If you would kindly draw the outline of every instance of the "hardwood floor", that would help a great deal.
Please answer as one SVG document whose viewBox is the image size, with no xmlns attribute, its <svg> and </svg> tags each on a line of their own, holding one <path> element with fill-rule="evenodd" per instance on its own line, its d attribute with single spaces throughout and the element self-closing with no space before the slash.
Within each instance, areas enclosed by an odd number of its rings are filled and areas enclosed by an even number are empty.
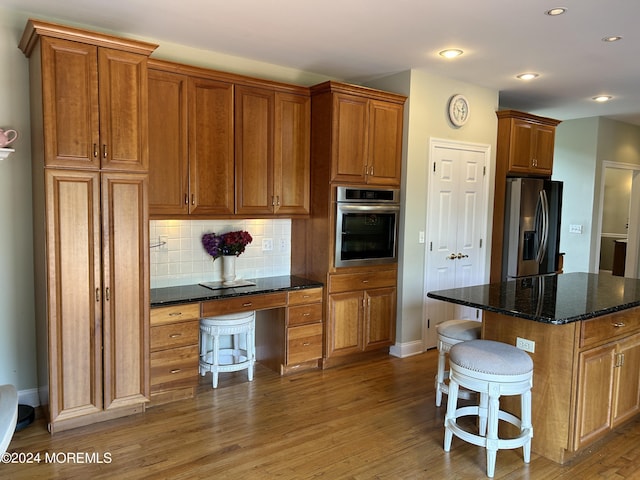
<svg viewBox="0 0 640 480">
<path fill-rule="evenodd" d="M 258 367 L 254 381 L 246 382 L 246 372 L 222 374 L 219 389 L 211 390 L 210 374 L 202 379 L 200 391 L 196 398 L 155 407 L 139 415 L 49 435 L 42 419 L 15 435 L 7 451 L 41 455 L 40 464 L 0 464 L 0 478 L 23 479 L 200 479 L 273 479 L 477 479 L 486 478 L 485 450 L 454 438 L 451 453 L 442 450 L 444 407 L 435 408 L 433 379 L 436 371 L 436 350 L 424 354 L 404 359 L 390 357 L 367 363 L 282 377 L 262 366 Z M 640 465 L 640 418 L 623 427 L 570 464 L 562 466 L 532 453 L 530 465 L 523 464 L 521 450 L 500 450 L 497 456 L 495 479 L 616 479 L 637 478 Z M 51 462 L 51 456 L 61 463 Z"/>
</svg>

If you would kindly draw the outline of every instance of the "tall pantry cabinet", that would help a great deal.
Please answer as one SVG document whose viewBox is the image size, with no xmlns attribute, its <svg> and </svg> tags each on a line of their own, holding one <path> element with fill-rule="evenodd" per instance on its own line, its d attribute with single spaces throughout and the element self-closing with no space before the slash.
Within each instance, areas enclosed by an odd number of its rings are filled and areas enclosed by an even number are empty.
<svg viewBox="0 0 640 480">
<path fill-rule="evenodd" d="M 20 44 L 30 63 L 34 221 L 34 255 L 36 275 L 36 319 L 40 400 L 48 409 L 49 430 L 53 432 L 142 411 L 149 396 L 149 319 L 147 83 L 146 60 L 157 46 L 29 19 Z"/>
</svg>

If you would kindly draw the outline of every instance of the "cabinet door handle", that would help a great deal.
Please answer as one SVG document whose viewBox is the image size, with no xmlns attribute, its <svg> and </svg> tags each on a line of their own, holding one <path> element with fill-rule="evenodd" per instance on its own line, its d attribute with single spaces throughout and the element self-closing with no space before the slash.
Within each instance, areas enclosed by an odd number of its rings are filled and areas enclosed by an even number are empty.
<svg viewBox="0 0 640 480">
<path fill-rule="evenodd" d="M 304 341 L 303 346 L 308 347 L 306 346 L 310 346 L 310 343 L 309 342 L 305 342 Z"/>
<path fill-rule="evenodd" d="M 108 286 L 105 291 L 105 300 L 108 301 L 110 300 L 110 289 Z"/>
<path fill-rule="evenodd" d="M 96 302 L 99 302 L 100 300 L 99 292 L 99 288 L 96 288 L 95 291 L 95 296 Z"/>
<path fill-rule="evenodd" d="M 247 303 L 243 303 L 243 307 L 248 307 L 252 306 L 252 302 L 245 302 Z"/>
<path fill-rule="evenodd" d="M 626 326 L 624 322 L 617 322 L 612 324 L 612 326 L 615 328 L 619 328 L 624 327 Z"/>
<path fill-rule="evenodd" d="M 96 143 L 94 143 L 93 146 L 93 154 L 94 158 L 97 158 L 98 156 L 98 147 Z"/>
<path fill-rule="evenodd" d="M 107 159 L 107 145 L 105 144 L 103 144 L 103 158 Z"/>
<path fill-rule="evenodd" d="M 188 194 L 185 193 L 184 197 L 184 201 L 185 205 L 188 205 L 189 201 L 188 200 Z"/>
<path fill-rule="evenodd" d="M 194 205 L 195 205 L 195 194 L 192 194 L 191 197 L 191 204 Z"/>
<path fill-rule="evenodd" d="M 309 312 L 307 312 L 302 315 L 305 317 L 307 317 L 311 315 Z"/>
<path fill-rule="evenodd" d="M 182 334 L 180 333 L 177 333 L 169 335 L 170 338 L 178 338 L 182 336 Z"/>
<path fill-rule="evenodd" d="M 182 314 L 182 312 L 173 312 L 168 315 L 172 317 L 178 316 L 181 316 Z"/>
<path fill-rule="evenodd" d="M 172 374 L 176 374 L 180 372 L 182 370 L 180 369 L 174 369 L 170 370 L 171 375 Z"/>
<path fill-rule="evenodd" d="M 276 198 L 276 206 L 280 206 L 280 202 L 279 195 L 277 195 Z"/>
<path fill-rule="evenodd" d="M 369 280 L 367 279 L 363 280 L 360 282 L 366 284 L 369 283 Z"/>
</svg>

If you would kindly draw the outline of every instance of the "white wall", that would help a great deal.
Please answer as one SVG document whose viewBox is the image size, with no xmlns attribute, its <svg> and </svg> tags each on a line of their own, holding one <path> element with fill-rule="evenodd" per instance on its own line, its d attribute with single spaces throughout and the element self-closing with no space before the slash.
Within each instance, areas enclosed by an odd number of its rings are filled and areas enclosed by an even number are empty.
<svg viewBox="0 0 640 480">
<path fill-rule="evenodd" d="M 563 207 L 560 250 L 565 253 L 564 272 L 596 272 L 598 264 L 599 219 L 600 197 L 604 161 L 640 165 L 640 127 L 602 117 L 591 117 L 561 122 L 556 131 L 553 179 L 564 181 Z M 583 226 L 581 234 L 569 232 L 569 225 L 579 225 Z"/>
<path fill-rule="evenodd" d="M 29 101 L 28 86 L 29 81 L 27 60 L 16 46 L 23 30 L 15 26 L 16 16 L 11 12 L 0 9 L 0 99 L 0 129 L 14 128 L 21 136 L 10 146 L 16 150 L 8 159 L 0 161 L 0 271 L 0 384 L 11 383 L 21 391 L 36 388 L 36 377 L 32 241 L 30 137 Z"/>
<path fill-rule="evenodd" d="M 592 237 L 591 233 L 593 229 L 593 213 L 595 206 L 595 176 L 598 122 L 598 118 L 588 118 L 559 123 L 557 128 L 554 155 L 553 179 L 563 181 L 563 207 L 561 223 L 560 251 L 565 253 L 564 260 L 564 272 L 589 272 L 589 265 Z M 569 233 L 569 225 L 582 225 L 582 234 Z"/>
<path fill-rule="evenodd" d="M 366 85 L 405 94 L 410 97 L 405 106 L 405 137 L 402 186 L 403 204 L 400 239 L 399 279 L 397 347 L 394 353 L 401 355 L 420 352 L 422 345 L 423 303 L 426 293 L 424 289 L 425 246 L 429 243 L 429 231 L 426 232 L 427 242 L 421 245 L 418 241 L 419 232 L 426 230 L 428 168 L 430 164 L 428 150 L 430 137 L 490 145 L 491 157 L 487 174 L 491 178 L 488 188 L 489 192 L 488 231 L 491 227 L 490 220 L 492 215 L 497 127 L 498 91 L 480 87 L 433 75 L 421 70 L 412 70 L 369 82 Z M 457 93 L 464 93 L 470 101 L 470 117 L 466 125 L 460 128 L 453 128 L 447 119 L 448 98 Z M 490 248 L 485 248 L 486 280 L 488 276 Z M 490 231 L 484 243 L 485 247 L 491 246 Z"/>
</svg>

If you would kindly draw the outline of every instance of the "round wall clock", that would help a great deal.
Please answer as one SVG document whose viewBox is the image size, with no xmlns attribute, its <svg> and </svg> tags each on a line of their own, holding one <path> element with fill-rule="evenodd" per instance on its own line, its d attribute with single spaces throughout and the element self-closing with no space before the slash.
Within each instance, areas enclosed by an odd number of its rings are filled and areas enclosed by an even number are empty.
<svg viewBox="0 0 640 480">
<path fill-rule="evenodd" d="M 460 93 L 456 95 L 452 96 L 449 102 L 449 108 L 448 110 L 449 118 L 452 124 L 459 127 L 464 125 L 467 121 L 469 117 L 470 112 L 469 103 L 466 97 Z"/>
</svg>

